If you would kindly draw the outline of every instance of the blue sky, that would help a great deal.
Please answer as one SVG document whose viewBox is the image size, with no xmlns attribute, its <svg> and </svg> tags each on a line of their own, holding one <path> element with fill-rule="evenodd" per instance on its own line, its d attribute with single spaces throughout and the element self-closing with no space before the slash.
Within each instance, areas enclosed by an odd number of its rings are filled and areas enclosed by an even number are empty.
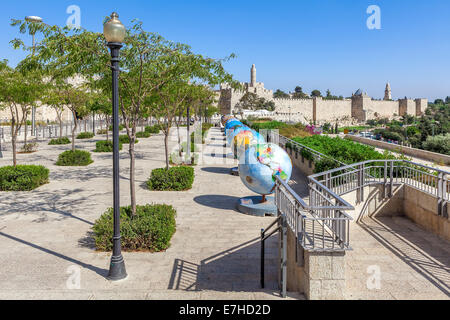
<svg viewBox="0 0 450 320">
<path fill-rule="evenodd" d="M 278 1 L 230 0 L 221 1 L 213 0 L 128 0 L 124 1 L 82 0 L 44 0 L 38 1 L 22 0 L 3 2 L 0 14 L 1 31 L 0 38 L 0 59 L 8 59 L 14 66 L 23 56 L 23 52 L 12 50 L 9 41 L 17 36 L 31 42 L 29 35 L 20 35 L 17 30 L 9 26 L 10 18 L 22 18 L 27 15 L 40 15 L 49 24 L 64 25 L 69 16 L 66 12 L 67 6 L 76 5 L 81 8 L 81 25 L 88 30 L 101 31 L 103 18 L 113 11 L 118 11 L 122 22 L 129 25 L 134 17 L 143 20 L 146 30 L 159 33 L 168 39 L 189 44 L 196 52 L 219 59 L 234 52 L 239 57 L 226 64 L 226 68 L 240 81 L 249 81 L 251 64 L 256 63 L 259 81 L 264 82 L 267 88 L 291 91 L 300 84 L 307 93 L 316 88 L 324 92 L 329 88 L 333 94 L 349 96 L 360 87 L 374 98 L 383 98 L 385 82 L 390 81 L 394 98 L 412 97 L 424 97 L 432 100 L 450 95 L 450 0 L 388 0 L 384 1 L 346 0 L 282 0 Z M 369 30 L 365 24 L 369 16 L 366 11 L 369 5 L 378 5 L 381 10 L 381 30 Z"/>
</svg>

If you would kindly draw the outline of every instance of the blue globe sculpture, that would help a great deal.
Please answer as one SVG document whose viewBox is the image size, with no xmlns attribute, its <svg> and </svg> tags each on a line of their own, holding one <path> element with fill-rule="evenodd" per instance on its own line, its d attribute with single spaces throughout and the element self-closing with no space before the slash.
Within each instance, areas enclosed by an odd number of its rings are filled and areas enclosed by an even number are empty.
<svg viewBox="0 0 450 320">
<path fill-rule="evenodd" d="M 239 173 L 242 181 L 247 188 L 256 193 L 264 196 L 272 194 L 274 191 L 276 178 L 274 177 L 278 176 L 284 181 L 288 182 L 291 178 L 293 165 L 289 156 L 282 148 L 274 144 L 261 144 L 259 145 L 251 145 L 245 152 L 240 155 Z"/>
</svg>

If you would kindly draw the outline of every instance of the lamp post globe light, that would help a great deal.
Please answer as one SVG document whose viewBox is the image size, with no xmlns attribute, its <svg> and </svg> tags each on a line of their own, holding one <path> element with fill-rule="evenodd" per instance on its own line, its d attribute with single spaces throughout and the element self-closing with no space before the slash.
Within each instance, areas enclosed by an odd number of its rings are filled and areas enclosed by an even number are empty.
<svg viewBox="0 0 450 320">
<path fill-rule="evenodd" d="M 32 109 L 32 136 L 35 136 L 36 134 L 36 107 L 33 106 Z M 32 23 L 42 23 L 43 21 L 44 20 L 40 17 L 36 16 L 28 16 L 24 18 L 26 19 L 25 20 Z M 33 54 L 34 54 L 35 49 L 36 45 L 35 40 L 35 32 L 30 32 L 31 36 L 32 34 L 32 38 Z"/>
<path fill-rule="evenodd" d="M 111 15 L 110 20 L 104 24 L 104 36 L 110 49 L 111 55 L 112 82 L 113 132 L 113 175 L 114 191 L 113 193 L 114 203 L 113 207 L 114 211 L 114 224 L 113 251 L 108 278 L 113 281 L 124 280 L 127 276 L 125 264 L 121 251 L 120 218 L 120 186 L 119 163 L 119 92 L 118 87 L 119 65 L 119 55 L 126 32 L 124 25 L 120 22 L 118 14 L 114 12 Z"/>
</svg>

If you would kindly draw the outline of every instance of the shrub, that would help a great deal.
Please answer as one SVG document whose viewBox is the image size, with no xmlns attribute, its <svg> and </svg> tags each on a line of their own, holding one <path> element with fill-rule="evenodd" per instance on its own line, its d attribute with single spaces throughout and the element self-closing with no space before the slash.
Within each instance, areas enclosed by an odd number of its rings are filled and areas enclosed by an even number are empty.
<svg viewBox="0 0 450 320">
<path fill-rule="evenodd" d="M 93 151 L 97 153 L 102 153 L 113 152 L 113 141 L 98 141 L 96 144 L 96 149 Z M 119 143 L 119 150 L 122 150 L 123 148 L 123 144 L 121 143 Z"/>
<path fill-rule="evenodd" d="M 121 124 L 119 126 L 119 131 L 121 131 L 125 129 L 125 126 Z M 109 130 L 109 131 L 113 131 L 113 125 L 110 125 Z"/>
<path fill-rule="evenodd" d="M 143 251 L 158 252 L 166 250 L 170 247 L 170 242 L 176 231 L 176 219 L 177 212 L 172 206 L 166 205 L 148 205 L 144 206 L 137 206 L 136 211 L 136 216 L 132 217 L 131 212 L 131 207 L 123 207 L 120 209 L 121 223 L 120 229 L 122 238 L 122 247 L 124 251 Z M 114 213 L 111 207 L 96 221 L 93 227 L 95 241 L 97 250 L 109 252 L 113 247 Z"/>
<path fill-rule="evenodd" d="M 76 150 L 74 151 L 70 150 L 60 154 L 57 163 L 56 161 L 56 165 L 61 166 L 87 166 L 93 163 L 93 160 L 91 159 L 91 155 L 88 151 Z"/>
<path fill-rule="evenodd" d="M 136 135 L 137 138 L 150 138 L 151 136 L 152 135 L 148 132 L 144 131 L 145 132 L 137 132 Z"/>
<path fill-rule="evenodd" d="M 161 129 L 159 125 L 154 125 L 156 126 L 147 126 L 145 129 L 145 131 L 151 134 L 160 134 L 158 133 L 162 130 Z"/>
<path fill-rule="evenodd" d="M 9 166 L 0 168 L 0 191 L 30 191 L 35 189 L 49 182 L 49 170 L 43 166 L 27 165 L 19 165 L 15 167 Z"/>
<path fill-rule="evenodd" d="M 450 155 L 450 132 L 449 134 L 436 136 L 432 136 L 428 137 L 426 141 L 423 144 L 423 148 L 426 150 L 433 152 L 442 153 L 440 154 Z"/>
<path fill-rule="evenodd" d="M 194 169 L 191 167 L 182 166 L 178 167 L 173 167 L 168 170 L 164 168 L 158 169 L 153 170 L 150 178 L 147 183 L 147 185 L 150 190 L 161 191 L 185 191 L 191 189 L 194 181 Z"/>
<path fill-rule="evenodd" d="M 61 137 L 63 138 L 52 139 L 49 143 L 49 145 L 66 145 L 71 143 L 70 139 L 67 137 Z"/>
<path fill-rule="evenodd" d="M 369 160 L 385 159 L 383 155 L 375 150 L 373 147 L 356 143 L 346 139 L 342 139 L 338 137 L 334 138 L 326 136 L 315 135 L 310 137 L 302 138 L 294 138 L 293 140 L 314 150 L 346 164 L 351 164 Z M 302 155 L 307 159 L 312 159 L 311 152 L 304 150 Z"/>
<path fill-rule="evenodd" d="M 123 144 L 128 144 L 130 143 L 130 139 L 129 139 L 128 135 L 120 135 L 119 138 L 119 142 Z M 139 143 L 139 141 L 137 138 L 135 141 L 135 144 Z"/>
<path fill-rule="evenodd" d="M 213 124 L 205 123 L 203 123 L 202 126 L 202 131 L 206 132 L 206 131 L 210 130 L 213 126 Z"/>
<path fill-rule="evenodd" d="M 100 129 L 102 130 L 98 130 L 97 133 L 99 135 L 103 135 L 108 133 L 108 130 L 104 129 Z"/>
<path fill-rule="evenodd" d="M 91 132 L 84 132 L 80 133 L 77 137 L 77 139 L 92 139 L 94 136 L 95 135 Z"/>
<path fill-rule="evenodd" d="M 20 153 L 32 153 L 37 151 L 38 145 L 36 142 L 32 142 L 34 143 L 29 143 L 24 145 L 20 151 Z"/>
</svg>

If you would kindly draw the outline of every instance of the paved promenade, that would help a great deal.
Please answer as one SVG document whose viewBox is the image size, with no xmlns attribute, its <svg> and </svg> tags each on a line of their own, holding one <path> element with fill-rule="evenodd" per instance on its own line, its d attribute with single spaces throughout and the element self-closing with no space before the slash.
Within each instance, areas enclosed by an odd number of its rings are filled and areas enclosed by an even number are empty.
<svg viewBox="0 0 450 320">
<path fill-rule="evenodd" d="M 145 183 L 152 169 L 164 166 L 163 135 L 158 135 L 141 141 L 137 146 L 137 200 L 139 204 L 164 203 L 173 205 L 178 210 L 177 229 L 170 249 L 162 253 L 124 253 L 129 279 L 118 283 L 112 283 L 106 280 L 110 258 L 109 254 L 95 252 L 90 231 L 93 224 L 112 203 L 112 160 L 109 154 L 93 154 L 94 164 L 84 168 L 62 168 L 54 165 L 58 154 L 70 147 L 40 145 L 40 151 L 31 155 L 19 155 L 19 163 L 43 164 L 51 170 L 51 183 L 29 193 L 0 193 L 0 299 L 279 299 L 277 287 L 277 238 L 271 239 L 267 247 L 266 290 L 261 290 L 259 284 L 260 248 L 259 243 L 260 229 L 269 225 L 274 218 L 258 218 L 240 214 L 235 209 L 236 202 L 242 196 L 251 195 L 238 178 L 229 175 L 229 169 L 237 163 L 225 156 L 223 134 L 214 128 L 207 139 L 207 147 L 202 151 L 203 163 L 195 168 L 196 177 L 193 189 L 187 192 L 151 192 L 146 190 Z M 347 254 L 347 299 L 449 299 L 450 277 L 450 243 L 422 230 L 405 218 L 385 218 L 376 220 L 353 213 L 355 220 L 351 227 L 351 244 L 354 250 Z M 121 154 L 121 205 L 129 204 L 128 155 L 125 147 Z M 291 185 L 304 199 L 308 197 L 307 178 L 295 169 Z M 92 151 L 96 144 L 92 141 L 76 142 L 80 148 Z M 11 164 L 11 154 L 5 151 L 5 158 L 0 160 L 0 166 Z M 303 299 L 302 295 L 290 294 L 290 299 Z M 170 147 L 177 146 L 174 138 Z"/>
<path fill-rule="evenodd" d="M 40 145 L 39 152 L 31 155 L 19 155 L 19 164 L 43 164 L 51 170 L 51 183 L 29 193 L 0 193 L 0 299 L 224 299 L 278 299 L 276 259 L 276 238 L 268 244 L 266 278 L 267 290 L 260 290 L 260 248 L 259 244 L 260 230 L 272 222 L 274 218 L 258 218 L 240 214 L 235 209 L 236 202 L 242 196 L 251 195 L 238 178 L 229 175 L 229 169 L 235 164 L 233 160 L 224 160 L 223 135 L 219 130 L 213 129 L 207 141 L 207 147 L 203 152 L 205 163 L 195 168 L 196 177 L 193 189 L 187 192 L 151 192 L 146 190 L 145 183 L 152 169 L 164 166 L 163 136 L 159 135 L 143 140 L 137 145 L 137 167 L 136 171 L 137 197 L 138 204 L 165 203 L 173 205 L 178 210 L 177 229 L 170 249 L 166 252 L 154 254 L 144 253 L 124 253 L 129 278 L 125 282 L 113 283 L 105 280 L 111 255 L 94 251 L 90 231 L 93 224 L 112 203 L 112 159 L 110 154 L 92 154 L 95 163 L 85 168 L 62 168 L 54 165 L 58 154 L 70 147 Z M 128 155 L 125 145 L 121 155 L 121 204 L 129 204 Z M 95 147 L 94 141 L 77 141 L 77 147 L 92 151 Z M 0 166 L 11 164 L 11 155 L 5 151 L 5 158 L 0 160 Z M 76 286 L 79 273 L 80 287 Z M 292 298 L 302 298 L 295 294 Z M 174 140 L 171 147 L 177 146 Z"/>
</svg>

